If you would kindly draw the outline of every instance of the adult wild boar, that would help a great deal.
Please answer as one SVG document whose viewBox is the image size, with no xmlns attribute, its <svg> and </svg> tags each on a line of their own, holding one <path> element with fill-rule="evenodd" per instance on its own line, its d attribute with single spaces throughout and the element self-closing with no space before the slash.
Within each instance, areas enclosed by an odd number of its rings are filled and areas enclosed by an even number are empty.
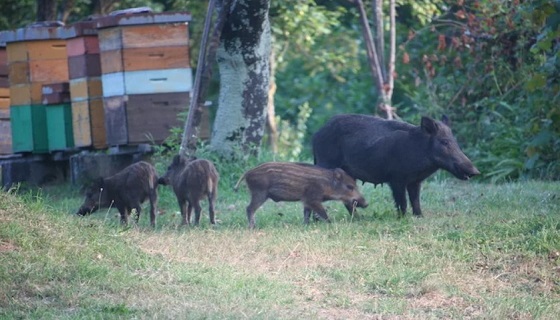
<svg viewBox="0 0 560 320">
<path fill-rule="evenodd" d="M 178 155 L 173 159 L 164 176 L 162 176 L 157 182 L 164 185 L 171 185 L 176 196 L 180 209 L 182 217 L 182 225 L 187 225 L 190 223 L 193 206 L 195 210 L 194 224 L 199 225 L 201 210 L 200 201 L 206 196 L 208 200 L 210 224 L 215 225 L 215 217 L 214 206 L 216 199 L 218 190 L 219 174 L 212 162 L 204 159 L 189 158 Z"/>
<path fill-rule="evenodd" d="M 329 200 L 341 200 L 351 215 L 356 206 L 364 208 L 368 205 L 356 185 L 355 180 L 341 169 L 326 169 L 309 164 L 301 163 L 275 162 L 268 162 L 260 165 L 248 171 L 240 178 L 235 187 L 235 191 L 244 178 L 251 194 L 251 200 L 246 209 L 250 229 L 254 228 L 255 222 L 254 213 L 269 198 L 276 202 L 283 201 L 301 201 L 304 206 L 304 222 L 308 224 L 311 213 L 315 211 L 323 220 L 330 221 L 322 202 Z"/>
<path fill-rule="evenodd" d="M 158 197 L 157 190 L 157 183 L 158 177 L 155 169 L 151 164 L 141 161 L 130 165 L 114 175 L 107 178 L 97 178 L 91 185 L 86 188 L 86 195 L 83 203 L 76 214 L 81 215 L 91 214 L 101 208 L 116 207 L 121 215 L 121 224 L 128 225 L 128 217 L 133 209 L 137 211 L 136 222 L 138 222 L 141 211 L 141 204 L 149 198 L 150 204 L 150 225 L 155 228 L 156 216 L 155 215 Z"/>
<path fill-rule="evenodd" d="M 375 184 L 388 183 L 391 189 L 395 203 L 400 215 L 404 215 L 407 209 L 406 192 L 407 190 L 414 215 L 421 216 L 420 197 L 421 182 L 439 169 L 447 170 L 459 179 L 466 180 L 481 173 L 477 169 L 461 150 L 455 139 L 449 126 L 447 117 L 443 117 L 442 121 L 437 121 L 427 117 L 422 117 L 420 127 L 403 122 L 364 115 L 346 114 L 332 117 L 321 129 L 314 134 L 312 143 L 315 165 L 327 168 L 340 167 L 355 179 Z"/>
</svg>

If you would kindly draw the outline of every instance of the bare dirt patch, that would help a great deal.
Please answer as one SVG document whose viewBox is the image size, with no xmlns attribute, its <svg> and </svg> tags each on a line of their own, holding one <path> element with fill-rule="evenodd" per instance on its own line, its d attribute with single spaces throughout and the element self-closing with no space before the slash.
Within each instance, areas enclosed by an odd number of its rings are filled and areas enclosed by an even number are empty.
<svg viewBox="0 0 560 320">
<path fill-rule="evenodd" d="M 0 240 L 0 253 L 4 253 L 16 251 L 19 249 L 18 246 L 17 246 L 12 243 L 8 241 L 4 241 Z"/>
</svg>

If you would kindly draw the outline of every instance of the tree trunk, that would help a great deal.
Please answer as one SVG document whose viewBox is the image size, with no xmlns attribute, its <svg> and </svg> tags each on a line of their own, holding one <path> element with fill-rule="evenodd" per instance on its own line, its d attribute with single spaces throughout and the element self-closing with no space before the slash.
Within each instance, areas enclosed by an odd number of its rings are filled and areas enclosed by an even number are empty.
<svg viewBox="0 0 560 320">
<path fill-rule="evenodd" d="M 267 119 L 267 130 L 269 141 L 269 145 L 273 153 L 278 153 L 278 133 L 276 121 L 275 116 L 275 110 L 274 97 L 277 88 L 275 80 L 275 58 L 274 49 L 272 49 L 270 59 L 270 83 L 268 96 Z"/>
<path fill-rule="evenodd" d="M 210 28 L 215 5 L 215 0 L 210 0 L 208 6 L 199 54 L 198 64 L 196 72 L 195 81 L 192 92 L 191 97 L 187 120 L 185 122 L 180 151 L 180 155 L 193 155 L 196 150 L 196 145 L 198 141 L 198 131 L 207 90 L 212 76 L 212 65 L 216 56 L 216 51 L 219 45 L 221 33 L 231 7 L 233 0 L 223 0 L 218 10 L 219 11 L 211 38 L 210 35 Z"/>
<path fill-rule="evenodd" d="M 268 15 L 270 0 L 238 0 L 233 6 L 222 32 L 221 42 L 217 52 L 217 58 L 220 75 L 220 84 L 219 105 L 214 123 L 211 145 L 212 149 L 224 156 L 234 156 L 236 149 L 246 154 L 257 151 L 264 133 L 270 76 L 270 68 L 269 64 L 271 35 Z"/>
<path fill-rule="evenodd" d="M 57 20 L 57 1 L 55 0 L 37 0 L 37 21 L 53 21 Z"/>
<path fill-rule="evenodd" d="M 95 15 L 105 15 L 113 11 L 114 6 L 118 3 L 118 0 L 93 0 L 90 5 L 92 8 L 92 14 Z"/>
</svg>

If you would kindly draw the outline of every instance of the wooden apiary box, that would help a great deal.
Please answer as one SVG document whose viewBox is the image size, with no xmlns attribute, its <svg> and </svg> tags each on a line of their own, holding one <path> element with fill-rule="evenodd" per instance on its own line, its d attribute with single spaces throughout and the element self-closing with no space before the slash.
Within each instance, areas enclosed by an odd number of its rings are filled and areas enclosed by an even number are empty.
<svg viewBox="0 0 560 320">
<path fill-rule="evenodd" d="M 42 87 L 42 104 L 47 105 L 70 103 L 70 99 L 69 82 L 60 82 L 62 83 L 44 84 Z"/>
<path fill-rule="evenodd" d="M 69 56 L 68 60 L 69 70 L 69 78 L 74 79 L 90 77 L 99 77 L 101 74 L 100 59 L 99 54 L 88 54 L 84 55 L 74 56 Z"/>
<path fill-rule="evenodd" d="M 0 154 L 12 154 L 13 150 L 12 149 L 12 140 L 11 123 L 10 118 L 0 118 Z"/>
<path fill-rule="evenodd" d="M 153 94 L 131 95 L 123 97 L 113 97 L 104 99 L 105 118 L 105 126 L 107 130 L 107 143 L 110 145 L 133 144 L 152 142 L 156 143 L 160 143 L 168 137 L 170 133 L 170 129 L 174 127 L 181 127 L 183 122 L 178 119 L 178 113 L 187 111 L 189 100 L 189 93 L 168 93 L 166 94 Z"/>
<path fill-rule="evenodd" d="M 84 100 L 102 98 L 102 85 L 100 77 L 85 77 L 87 78 L 70 79 L 70 89 L 72 101 L 82 101 Z"/>
<path fill-rule="evenodd" d="M 101 73 L 106 132 L 108 145 L 115 145 L 149 143 L 159 143 L 169 136 L 170 128 L 182 125 L 177 119 L 179 113 L 186 110 L 192 85 L 192 70 L 190 65 L 188 23 L 191 19 L 190 14 L 181 12 L 175 13 L 144 13 L 113 15 L 97 19 L 101 66 Z"/>
<path fill-rule="evenodd" d="M 49 151 L 48 142 L 47 131 L 46 110 L 44 105 L 22 105 L 18 106 L 11 106 L 10 110 L 13 152 L 24 152 L 45 153 Z"/>
<path fill-rule="evenodd" d="M 65 150 L 74 147 L 72 124 L 71 104 L 67 103 L 63 104 L 46 105 L 46 119 L 47 125 L 48 145 L 49 151 Z"/>
<path fill-rule="evenodd" d="M 187 44 L 175 46 L 163 47 L 129 48 L 130 49 L 117 49 L 103 52 L 101 56 L 101 64 L 103 67 L 103 73 L 108 73 L 128 71 L 151 70 L 169 69 L 186 68 L 190 68 L 189 48 Z"/>
<path fill-rule="evenodd" d="M 12 154 L 12 147 L 11 124 L 10 117 L 10 101 L 9 78 L 9 72 L 7 54 L 5 42 L 0 42 L 0 154 Z"/>
<path fill-rule="evenodd" d="M 14 85 L 10 86 L 10 105 L 13 106 L 25 105 L 38 104 L 42 104 L 42 83 L 30 83 L 26 84 L 22 84 Z"/>
<path fill-rule="evenodd" d="M 105 126 L 105 115 L 102 98 L 95 99 L 90 99 L 72 102 L 72 123 L 74 142 L 75 147 L 88 147 L 92 146 L 97 149 L 107 148 L 107 142 Z"/>
<path fill-rule="evenodd" d="M 39 40 L 31 41 L 19 40 L 19 42 L 7 42 L 8 63 L 10 74 L 11 84 L 20 84 L 36 82 L 59 82 L 68 80 L 68 67 L 65 41 L 54 39 L 52 40 Z"/>
<path fill-rule="evenodd" d="M 75 23 L 64 28 L 62 33 L 67 42 L 67 48 L 70 84 L 71 108 L 72 136 L 75 147 L 101 149 L 107 147 L 106 138 L 104 114 L 102 96 L 101 71 L 100 51 L 97 24 L 96 20 L 89 20 Z"/>
<path fill-rule="evenodd" d="M 8 88 L 0 87 L 0 118 L 9 118 L 10 97 L 10 89 Z"/>
<path fill-rule="evenodd" d="M 118 72 L 102 75 L 103 93 L 105 97 L 140 94 L 166 93 L 183 92 L 190 92 L 192 88 L 192 74 L 191 69 L 182 68 L 180 69 L 152 70 L 148 70 L 124 72 Z"/>
</svg>

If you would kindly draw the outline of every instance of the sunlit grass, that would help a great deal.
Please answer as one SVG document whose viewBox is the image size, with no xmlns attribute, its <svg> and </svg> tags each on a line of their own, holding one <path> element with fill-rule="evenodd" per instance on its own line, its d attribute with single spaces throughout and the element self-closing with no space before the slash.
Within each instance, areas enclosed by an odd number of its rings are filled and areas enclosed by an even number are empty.
<svg viewBox="0 0 560 320">
<path fill-rule="evenodd" d="M 203 318 L 207 319 L 266 318 L 300 319 L 305 318 L 345 319 L 384 318 L 413 319 L 456 318 L 484 318 L 555 319 L 560 312 L 560 183 L 531 182 L 497 185 L 470 183 L 444 179 L 424 184 L 422 198 L 424 218 L 397 218 L 388 187 L 361 187 L 371 205 L 352 218 L 340 203 L 326 202 L 333 223 L 317 222 L 304 226 L 301 204 L 268 202 L 256 213 L 257 229 L 248 231 L 245 210 L 248 200 L 246 187 L 235 193 L 230 186 L 232 179 L 223 179 L 217 209 L 218 227 L 209 226 L 205 202 L 200 227 L 180 228 L 174 196 L 169 189 L 160 188 L 160 214 L 156 231 L 150 228 L 147 213 L 142 215 L 139 225 L 124 229 L 119 224 L 116 210 L 103 210 L 85 218 L 72 215 L 82 200 L 75 188 L 66 186 L 33 191 L 1 193 L 0 202 L 0 318 Z"/>
</svg>

